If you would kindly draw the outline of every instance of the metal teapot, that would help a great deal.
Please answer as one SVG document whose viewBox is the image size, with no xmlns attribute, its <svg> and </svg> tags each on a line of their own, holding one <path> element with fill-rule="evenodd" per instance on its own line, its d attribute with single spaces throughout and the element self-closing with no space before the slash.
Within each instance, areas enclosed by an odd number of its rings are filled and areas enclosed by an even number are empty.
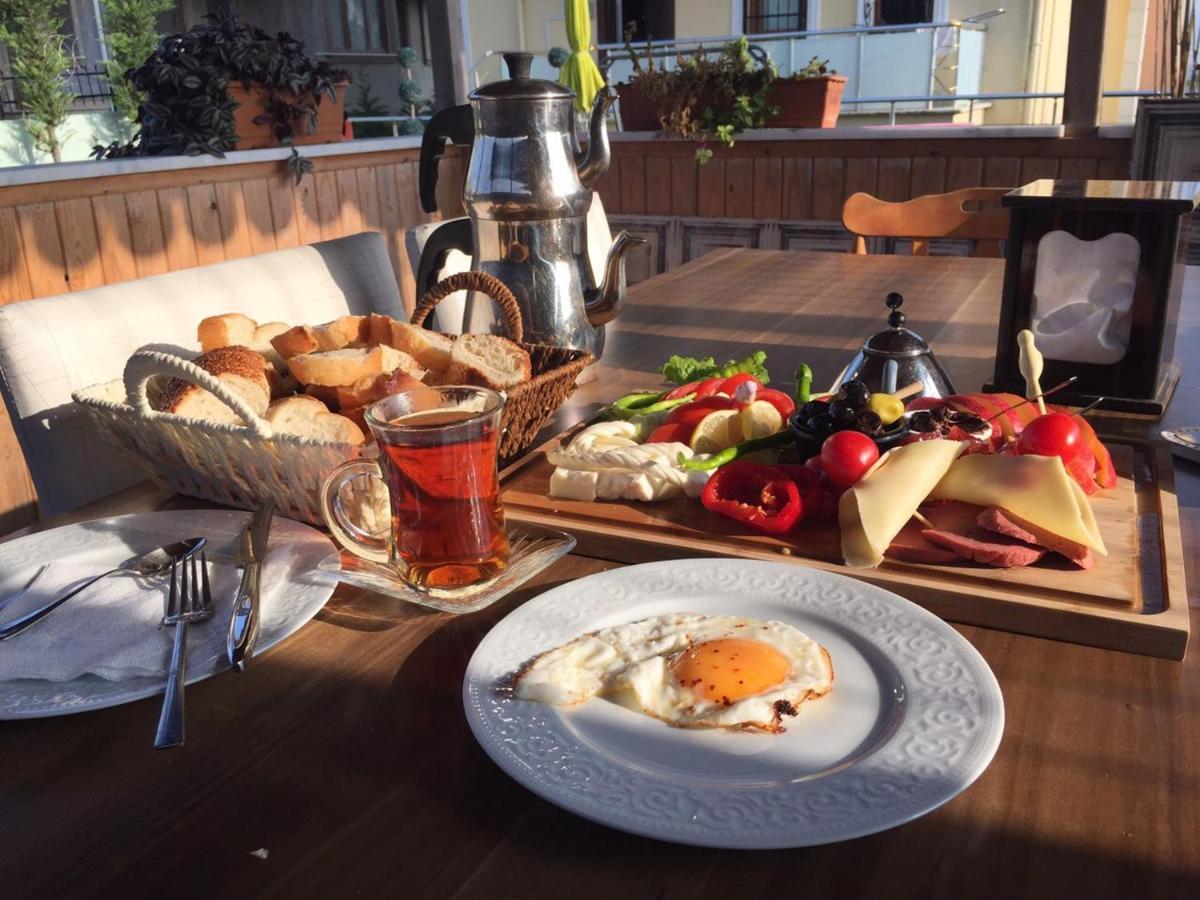
<svg viewBox="0 0 1200 900">
<path fill-rule="evenodd" d="M 927 343 L 919 335 L 905 327 L 906 316 L 900 309 L 904 299 L 899 293 L 893 292 L 887 295 L 885 302 L 890 311 L 887 321 L 889 328 L 870 337 L 838 377 L 833 386 L 834 391 L 843 383 L 855 379 L 863 381 L 872 392 L 893 392 L 915 382 L 922 383 L 922 391 L 915 396 L 942 398 L 954 393 L 949 377 L 938 363 Z"/>
<path fill-rule="evenodd" d="M 430 288 L 451 249 L 472 255 L 472 268 L 499 278 L 517 297 L 529 342 L 589 350 L 599 359 L 604 343 L 603 325 L 617 316 L 626 290 L 624 254 L 643 239 L 619 232 L 609 249 L 600 284 L 596 284 L 587 254 L 586 219 L 595 185 L 608 169 L 611 156 L 604 116 L 614 98 L 599 92 L 591 109 L 588 148 L 579 151 L 574 130 L 574 92 L 557 83 L 530 77 L 531 53 L 505 53 L 510 79 L 489 83 L 470 92 L 470 104 L 441 111 L 430 120 L 422 142 L 420 177 L 422 205 L 427 212 L 436 210 L 437 163 L 447 141 L 473 144 L 462 196 L 469 217 L 445 223 L 430 234 L 422 251 L 417 278 L 418 294 Z M 463 325 L 470 331 L 492 331 L 496 320 L 489 299 L 468 294 Z"/>
</svg>

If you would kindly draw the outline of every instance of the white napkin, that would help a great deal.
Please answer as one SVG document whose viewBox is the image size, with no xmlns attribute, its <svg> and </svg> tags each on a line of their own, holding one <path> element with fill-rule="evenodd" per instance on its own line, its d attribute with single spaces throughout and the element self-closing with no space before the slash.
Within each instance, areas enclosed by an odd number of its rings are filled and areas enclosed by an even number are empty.
<svg viewBox="0 0 1200 900">
<path fill-rule="evenodd" d="M 89 673 L 110 680 L 167 673 L 175 628 L 161 625 L 170 576 L 149 579 L 119 572 L 87 588 L 26 631 L 0 643 L 0 681 L 23 678 L 67 681 Z M 224 656 L 229 615 L 241 573 L 233 566 L 209 562 L 209 580 L 214 602 L 213 618 L 188 626 L 188 668 L 212 665 L 213 660 Z M 0 623 L 7 623 L 49 602 L 99 573 L 97 567 L 64 562 L 49 563 L 24 590 L 0 603 Z M 268 586 L 264 576 L 263 595 Z"/>
</svg>

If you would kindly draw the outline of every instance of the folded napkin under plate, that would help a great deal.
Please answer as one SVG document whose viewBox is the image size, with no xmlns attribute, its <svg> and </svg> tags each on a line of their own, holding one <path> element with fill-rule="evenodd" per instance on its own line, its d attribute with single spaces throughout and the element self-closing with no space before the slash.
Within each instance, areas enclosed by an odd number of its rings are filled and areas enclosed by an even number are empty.
<svg viewBox="0 0 1200 900">
<path fill-rule="evenodd" d="M 165 673 L 168 668 L 174 631 L 161 623 L 170 576 L 145 577 L 119 572 L 91 585 L 34 626 L 0 645 L 0 681 L 21 678 L 66 681 L 89 673 L 110 680 Z M 209 574 L 215 611 L 211 621 L 188 630 L 188 658 L 201 667 L 226 654 L 226 627 L 240 578 L 235 566 L 209 563 Z M 0 624 L 43 606 L 99 573 L 94 565 L 58 562 L 48 564 L 25 590 L 0 602 Z M 264 596 L 272 593 L 282 574 L 277 566 L 273 583 L 269 564 L 264 570 Z"/>
<path fill-rule="evenodd" d="M 162 693 L 173 631 L 160 626 L 168 578 L 144 579 L 117 573 L 88 588 L 24 632 L 0 644 L 0 719 L 28 718 L 73 713 L 124 703 Z M 235 563 L 237 543 L 248 521 L 249 513 L 230 510 L 175 510 L 113 517 L 73 524 L 0 542 L 0 622 L 8 621 L 68 589 L 83 576 L 94 576 L 161 544 L 198 535 L 205 535 L 215 609 L 213 619 L 189 630 L 189 684 L 230 668 L 224 652 L 228 621 L 239 576 Z M 260 656 L 308 622 L 328 600 L 336 583 L 319 569 L 338 557 L 330 540 L 309 526 L 286 519 L 275 520 L 263 571 L 262 616 L 256 656 Z"/>
</svg>

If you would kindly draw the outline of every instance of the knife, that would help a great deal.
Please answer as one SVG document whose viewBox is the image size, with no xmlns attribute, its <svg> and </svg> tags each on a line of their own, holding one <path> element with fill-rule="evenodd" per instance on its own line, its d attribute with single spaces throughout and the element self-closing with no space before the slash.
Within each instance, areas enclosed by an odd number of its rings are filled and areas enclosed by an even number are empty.
<svg viewBox="0 0 1200 900">
<path fill-rule="evenodd" d="M 253 514 L 250 522 L 240 536 L 237 553 L 238 564 L 242 569 L 242 579 L 233 605 L 227 638 L 227 657 L 234 671 L 244 671 L 253 653 L 259 630 L 259 617 L 261 570 L 266 554 L 270 529 L 274 511 L 274 501 L 268 501 Z"/>
</svg>

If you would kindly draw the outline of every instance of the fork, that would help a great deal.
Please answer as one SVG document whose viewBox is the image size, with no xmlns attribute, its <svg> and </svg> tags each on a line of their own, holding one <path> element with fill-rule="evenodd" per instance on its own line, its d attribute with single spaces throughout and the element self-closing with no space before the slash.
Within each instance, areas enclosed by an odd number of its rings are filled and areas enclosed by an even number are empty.
<svg viewBox="0 0 1200 900">
<path fill-rule="evenodd" d="M 155 739 L 155 749 L 165 749 L 180 746 L 184 743 L 184 694 L 187 664 L 187 631 L 190 622 L 202 622 L 212 617 L 213 606 L 208 574 L 206 556 L 202 551 L 197 574 L 197 561 L 194 555 L 182 561 L 172 561 L 169 592 L 164 611 L 163 623 L 174 627 L 175 631 L 167 683 Z M 176 577 L 178 568 L 180 577 Z"/>
</svg>

